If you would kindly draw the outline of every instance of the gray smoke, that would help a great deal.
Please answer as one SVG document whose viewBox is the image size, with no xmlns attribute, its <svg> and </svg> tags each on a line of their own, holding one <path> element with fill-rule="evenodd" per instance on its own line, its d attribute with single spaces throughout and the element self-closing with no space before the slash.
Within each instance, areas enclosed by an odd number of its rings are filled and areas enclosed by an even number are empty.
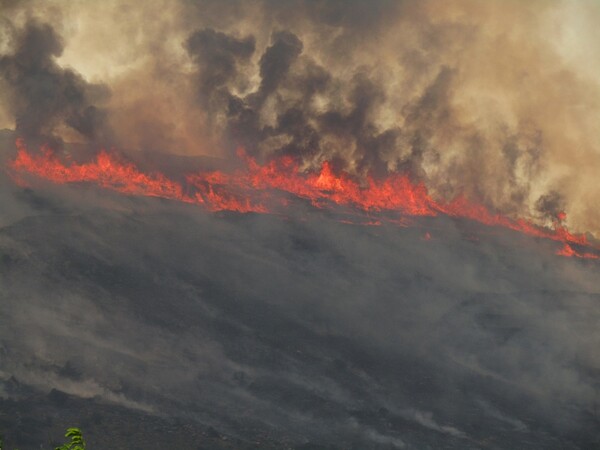
<svg viewBox="0 0 600 450">
<path fill-rule="evenodd" d="M 11 120 L 22 133 L 52 134 L 65 140 L 100 140 L 120 148 L 230 157 L 239 145 L 263 160 L 283 155 L 296 156 L 304 170 L 316 168 L 326 159 L 360 179 L 369 173 L 379 177 L 398 170 L 424 182 L 437 199 L 451 199 L 461 194 L 502 213 L 548 223 L 536 206 L 542 197 L 559 192 L 568 215 L 566 224 L 575 229 L 594 232 L 598 222 L 597 209 L 588 207 L 598 195 L 595 174 L 600 166 L 595 129 L 599 115 L 600 93 L 591 68 L 600 65 L 593 57 L 594 20 L 600 13 L 593 5 L 560 0 L 520 2 L 453 0 L 440 5 L 437 1 L 261 1 L 248 2 L 204 0 L 173 3 L 155 0 L 133 7 L 125 0 L 110 0 L 101 8 L 94 4 L 70 7 L 68 2 L 54 0 L 43 5 L 28 2 L 7 4 L 1 35 L 15 37 L 1 48 L 4 82 L 10 94 L 1 106 L 0 120 Z M 50 23 L 63 37 L 43 26 L 34 24 Z"/>
<path fill-rule="evenodd" d="M 74 71 L 60 67 L 56 62 L 56 58 L 61 56 L 64 46 L 62 40 L 50 25 L 30 20 L 16 35 L 12 53 L 0 57 L 0 76 L 7 89 L 8 106 L 15 116 L 16 130 L 21 136 L 30 137 L 55 136 L 55 130 L 62 126 L 70 127 L 84 137 L 93 140 L 102 138 L 106 128 L 106 111 L 95 105 L 107 99 L 109 91 L 106 86 L 98 84 L 90 84 Z"/>
</svg>

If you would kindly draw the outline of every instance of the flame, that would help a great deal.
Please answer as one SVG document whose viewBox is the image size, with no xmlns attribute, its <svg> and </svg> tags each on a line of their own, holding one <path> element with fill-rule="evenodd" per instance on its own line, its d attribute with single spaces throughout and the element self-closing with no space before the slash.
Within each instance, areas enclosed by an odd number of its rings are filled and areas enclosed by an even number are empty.
<svg viewBox="0 0 600 450">
<path fill-rule="evenodd" d="M 182 187 L 161 174 L 143 174 L 131 163 L 119 160 L 115 155 L 102 151 L 96 156 L 96 160 L 90 163 L 65 165 L 55 157 L 51 149 L 47 147 L 42 147 L 41 155 L 33 156 L 28 153 L 23 141 L 18 138 L 16 145 L 18 150 L 16 158 L 11 165 L 14 170 L 21 172 L 27 172 L 57 183 L 92 182 L 106 188 L 110 188 L 123 193 L 135 195 L 143 195 L 187 201 L 182 191 Z"/>
<path fill-rule="evenodd" d="M 211 211 L 226 211 L 266 213 L 273 212 L 289 203 L 289 196 L 307 200 L 316 208 L 338 206 L 363 218 L 342 220 L 348 223 L 367 225 L 379 225 L 385 222 L 406 226 L 406 217 L 443 215 L 473 220 L 489 226 L 499 226 L 537 237 L 561 242 L 565 245 L 556 253 L 563 256 L 598 259 L 598 254 L 574 250 L 572 245 L 591 247 L 585 236 L 572 234 L 561 224 L 567 217 L 562 211 L 553 229 L 539 227 L 524 219 L 514 219 L 492 212 L 484 206 L 471 202 L 462 195 L 449 202 L 440 202 L 433 199 L 422 182 L 414 182 L 405 174 L 391 174 L 382 181 L 369 176 L 361 183 L 347 173 L 335 171 L 329 162 L 325 161 L 319 171 L 302 173 L 298 164 L 292 157 L 287 156 L 275 159 L 264 165 L 259 164 L 242 150 L 237 153 L 245 164 L 245 168 L 229 173 L 219 171 L 190 173 L 181 181 L 175 181 L 160 173 L 143 173 L 132 163 L 124 160 L 112 152 L 100 151 L 93 161 L 84 164 L 74 163 L 65 164 L 46 146 L 36 156 L 29 153 L 22 138 L 16 141 L 17 155 L 9 166 L 15 173 L 14 180 L 19 179 L 18 173 L 28 173 L 58 183 L 88 182 L 126 194 L 157 197 L 200 205 Z"/>
<path fill-rule="evenodd" d="M 575 257 L 589 259 L 600 259 L 599 255 L 589 252 L 579 252 L 575 250 L 568 244 L 565 242 L 562 248 L 556 252 L 557 255 L 569 257 Z"/>
<path fill-rule="evenodd" d="M 172 180 L 160 173 L 144 174 L 133 164 L 119 158 L 116 154 L 107 152 L 103 150 L 97 154 L 95 160 L 89 163 L 81 164 L 74 163 L 66 165 L 57 158 L 49 147 L 42 147 L 40 155 L 32 155 L 28 152 L 23 139 L 16 139 L 17 154 L 10 167 L 17 172 L 26 172 L 56 183 L 88 182 L 126 194 L 157 197 L 189 203 L 203 204 L 212 211 L 227 210 L 242 212 L 266 212 L 265 208 L 260 205 L 252 205 L 248 198 L 240 198 L 219 189 L 217 175 L 213 178 L 213 183 L 208 185 L 206 189 L 200 189 L 192 196 L 185 193 L 182 184 Z"/>
</svg>

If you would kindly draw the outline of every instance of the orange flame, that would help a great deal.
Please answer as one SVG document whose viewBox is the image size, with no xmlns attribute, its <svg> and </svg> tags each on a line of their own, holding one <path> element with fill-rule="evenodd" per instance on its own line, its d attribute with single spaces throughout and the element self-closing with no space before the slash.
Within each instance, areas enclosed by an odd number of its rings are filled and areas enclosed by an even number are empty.
<svg viewBox="0 0 600 450">
<path fill-rule="evenodd" d="M 599 255 L 589 252 L 579 252 L 575 250 L 568 244 L 565 242 L 562 248 L 556 252 L 557 255 L 569 257 L 575 257 L 587 259 L 600 259 Z"/>
<path fill-rule="evenodd" d="M 40 155 L 29 154 L 22 138 L 16 141 L 17 154 L 10 166 L 15 173 L 28 173 L 58 183 L 88 182 L 126 194 L 157 197 L 201 205 L 212 211 L 256 212 L 260 213 L 275 212 L 277 205 L 285 206 L 288 202 L 286 195 L 308 200 L 314 206 L 320 208 L 336 205 L 356 212 L 360 211 L 370 216 L 359 224 L 379 225 L 383 221 L 405 225 L 404 216 L 435 216 L 440 214 L 473 220 L 489 226 L 499 226 L 533 236 L 561 242 L 565 245 L 557 254 L 598 260 L 596 253 L 574 251 L 571 245 L 590 246 L 584 235 L 574 235 L 557 221 L 554 230 L 537 226 L 524 219 L 513 219 L 491 212 L 484 206 L 469 201 L 462 195 L 447 203 L 435 201 L 429 194 L 423 182 L 415 183 L 406 174 L 392 174 L 380 181 L 368 175 L 363 185 L 346 172 L 336 173 L 329 162 L 324 162 L 318 172 L 302 173 L 294 159 L 288 156 L 273 160 L 261 166 L 241 149 L 238 153 L 246 168 L 229 173 L 218 171 L 188 174 L 183 182 L 175 181 L 160 173 L 143 173 L 133 164 L 103 150 L 96 157 L 94 161 L 85 164 L 71 163 L 67 165 L 59 160 L 48 147 L 43 147 Z M 399 213 L 400 218 L 370 217 L 381 212 Z M 562 211 L 559 220 L 563 221 L 567 215 Z"/>
</svg>

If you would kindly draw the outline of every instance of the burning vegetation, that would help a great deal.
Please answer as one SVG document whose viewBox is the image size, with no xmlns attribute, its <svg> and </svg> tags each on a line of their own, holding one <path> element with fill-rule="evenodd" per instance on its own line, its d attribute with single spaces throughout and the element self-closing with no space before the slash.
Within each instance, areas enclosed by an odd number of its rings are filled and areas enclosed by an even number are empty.
<svg viewBox="0 0 600 450">
<path fill-rule="evenodd" d="M 362 182 L 344 171 L 335 171 L 330 163 L 325 161 L 319 170 L 302 172 L 298 163 L 290 156 L 280 157 L 262 165 L 244 151 L 238 149 L 238 156 L 244 163 L 244 168 L 229 172 L 215 171 L 187 173 L 182 181 L 174 180 L 159 172 L 145 173 L 139 170 L 136 165 L 120 157 L 114 152 L 100 151 L 91 163 L 62 162 L 49 147 L 43 147 L 38 154 L 30 153 L 22 139 L 17 139 L 17 157 L 9 164 L 15 175 L 30 174 L 59 184 L 88 182 L 126 194 L 164 198 L 202 206 L 211 211 L 234 211 L 242 213 L 283 213 L 289 202 L 289 197 L 307 200 L 316 208 L 342 207 L 355 216 L 353 223 L 376 225 L 386 222 L 406 224 L 406 217 L 443 215 L 473 220 L 486 225 L 502 227 L 532 236 L 564 243 L 557 255 L 598 260 L 597 249 L 588 242 L 585 236 L 570 233 L 561 223 L 567 215 L 561 211 L 553 229 L 540 227 L 524 219 L 513 219 L 491 211 L 482 205 L 471 202 L 463 195 L 449 202 L 441 202 L 431 198 L 424 183 L 412 181 L 408 175 L 398 173 L 379 179 L 369 175 Z M 584 247 L 582 251 L 574 250 L 573 245 Z"/>
</svg>

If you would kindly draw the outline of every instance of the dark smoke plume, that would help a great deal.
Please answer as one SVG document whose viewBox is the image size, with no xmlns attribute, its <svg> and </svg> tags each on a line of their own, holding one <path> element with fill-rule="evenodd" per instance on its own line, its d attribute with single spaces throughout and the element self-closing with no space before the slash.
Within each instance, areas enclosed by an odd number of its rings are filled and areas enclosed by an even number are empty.
<svg viewBox="0 0 600 450">
<path fill-rule="evenodd" d="M 100 139 L 105 131 L 106 112 L 94 104 L 108 97 L 108 90 L 106 86 L 87 83 L 81 76 L 71 69 L 63 69 L 54 60 L 61 55 L 64 47 L 61 39 L 50 25 L 32 21 L 27 23 L 17 36 L 13 53 L 0 57 L 0 74 L 8 89 L 8 97 L 11 109 L 15 116 L 17 133 L 23 136 L 52 136 L 56 128 L 62 125 L 69 127 L 88 139 Z"/>
<path fill-rule="evenodd" d="M 590 208 L 600 194 L 596 178 L 600 165 L 596 125 L 600 119 L 600 91 L 595 75 L 600 68 L 594 43 L 600 41 L 594 22 L 600 15 L 600 9 L 588 2 L 531 0 L 527 2 L 479 1 L 475 0 L 419 1 L 258 0 L 251 2 L 206 0 L 166 2 L 155 0 L 134 7 L 125 0 L 111 0 L 74 7 L 62 0 L 45 3 L 12 3 L 4 9 L 11 26 L 0 26 L 2 36 L 13 34 L 8 29 L 19 30 L 13 40 L 0 46 L 3 79 L 9 93 L 0 110 L 1 122 L 30 134 L 52 134 L 65 140 L 105 139 L 118 148 L 230 157 L 238 146 L 263 159 L 292 154 L 306 171 L 328 160 L 363 180 L 366 174 L 383 176 L 391 172 L 406 172 L 425 183 L 436 199 L 451 199 L 460 194 L 505 214 L 545 222 L 536 205 L 539 199 L 556 191 L 564 201 L 568 225 L 572 230 L 597 232 L 600 215 L 597 208 Z M 50 22 L 57 32 L 35 23 Z M 106 99 L 106 86 L 113 94 Z"/>
<path fill-rule="evenodd" d="M 234 80 L 238 72 L 239 60 L 245 61 L 252 55 L 255 49 L 255 38 L 250 36 L 243 39 L 239 39 L 211 29 L 203 29 L 192 34 L 186 42 L 186 48 L 192 58 L 202 69 L 198 78 L 198 91 L 201 104 L 214 112 L 230 94 L 226 89 L 227 85 Z"/>
</svg>

